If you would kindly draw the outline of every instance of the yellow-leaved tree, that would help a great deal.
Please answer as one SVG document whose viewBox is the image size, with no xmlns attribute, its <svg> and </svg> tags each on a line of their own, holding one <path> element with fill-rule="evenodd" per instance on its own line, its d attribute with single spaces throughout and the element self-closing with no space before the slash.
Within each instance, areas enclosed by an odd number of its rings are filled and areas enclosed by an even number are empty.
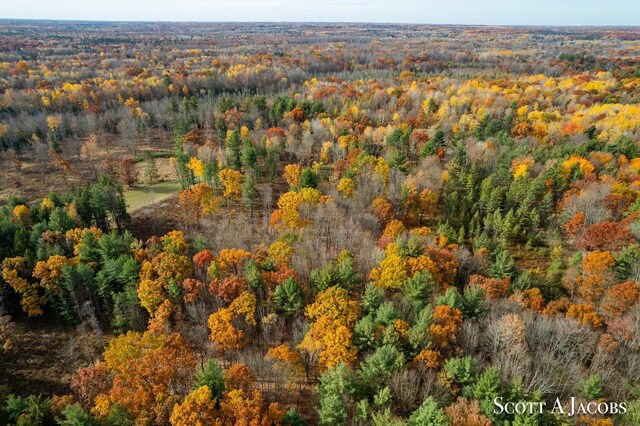
<svg viewBox="0 0 640 426">
<path fill-rule="evenodd" d="M 337 286 L 333 286 L 318 294 L 314 303 L 308 306 L 305 313 L 312 323 L 311 327 L 300 344 L 298 348 L 306 352 L 311 359 L 318 357 L 319 366 L 323 370 L 343 362 L 350 365 L 356 360 L 357 350 L 353 343 L 353 328 L 359 315 L 359 305 L 356 301 L 350 300 L 346 290 Z"/>
</svg>

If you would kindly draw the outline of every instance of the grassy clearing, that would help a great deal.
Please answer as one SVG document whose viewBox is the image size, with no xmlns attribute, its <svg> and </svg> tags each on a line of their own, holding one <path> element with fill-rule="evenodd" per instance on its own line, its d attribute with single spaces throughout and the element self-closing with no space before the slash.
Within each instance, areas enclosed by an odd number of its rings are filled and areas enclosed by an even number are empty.
<svg viewBox="0 0 640 426">
<path fill-rule="evenodd" d="M 127 190 L 123 193 L 128 206 L 128 211 L 134 211 L 144 207 L 150 204 L 159 202 L 181 191 L 180 183 L 177 181 L 172 181 L 168 182 L 164 182 L 142 186 Z"/>
</svg>

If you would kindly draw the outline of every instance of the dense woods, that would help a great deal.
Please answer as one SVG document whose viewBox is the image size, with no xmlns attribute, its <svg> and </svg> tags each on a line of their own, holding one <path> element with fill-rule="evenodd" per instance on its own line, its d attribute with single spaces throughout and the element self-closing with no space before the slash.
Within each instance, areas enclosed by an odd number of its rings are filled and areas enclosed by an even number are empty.
<svg viewBox="0 0 640 426">
<path fill-rule="evenodd" d="M 396 25 L 55 23 L 0 20 L 0 423 L 22 425 L 483 425 L 640 425 L 640 31 L 636 28 L 511 28 Z M 580 403 L 626 402 L 627 413 L 495 413 L 493 399 L 528 403 L 566 401 L 573 397 Z M 174 189 L 162 199 L 153 197 L 161 184 Z"/>
</svg>

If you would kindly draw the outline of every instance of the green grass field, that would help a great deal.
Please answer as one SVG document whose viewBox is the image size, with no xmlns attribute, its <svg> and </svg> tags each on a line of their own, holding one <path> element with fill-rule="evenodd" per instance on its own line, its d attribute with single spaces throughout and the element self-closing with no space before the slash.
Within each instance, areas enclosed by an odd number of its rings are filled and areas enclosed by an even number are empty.
<svg viewBox="0 0 640 426">
<path fill-rule="evenodd" d="M 150 204 L 159 202 L 181 191 L 180 183 L 177 181 L 170 181 L 137 187 L 124 192 L 124 196 L 128 206 L 128 210 L 131 211 L 137 210 Z"/>
</svg>

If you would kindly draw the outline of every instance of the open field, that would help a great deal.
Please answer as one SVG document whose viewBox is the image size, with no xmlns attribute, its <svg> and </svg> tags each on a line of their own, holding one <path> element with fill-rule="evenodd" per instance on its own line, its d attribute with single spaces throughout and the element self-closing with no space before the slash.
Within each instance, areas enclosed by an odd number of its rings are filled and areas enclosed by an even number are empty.
<svg viewBox="0 0 640 426">
<path fill-rule="evenodd" d="M 123 194 L 129 210 L 131 213 L 144 207 L 149 206 L 164 200 L 180 192 L 181 188 L 180 183 L 176 181 L 177 182 L 163 182 L 141 186 L 126 190 Z"/>
</svg>

